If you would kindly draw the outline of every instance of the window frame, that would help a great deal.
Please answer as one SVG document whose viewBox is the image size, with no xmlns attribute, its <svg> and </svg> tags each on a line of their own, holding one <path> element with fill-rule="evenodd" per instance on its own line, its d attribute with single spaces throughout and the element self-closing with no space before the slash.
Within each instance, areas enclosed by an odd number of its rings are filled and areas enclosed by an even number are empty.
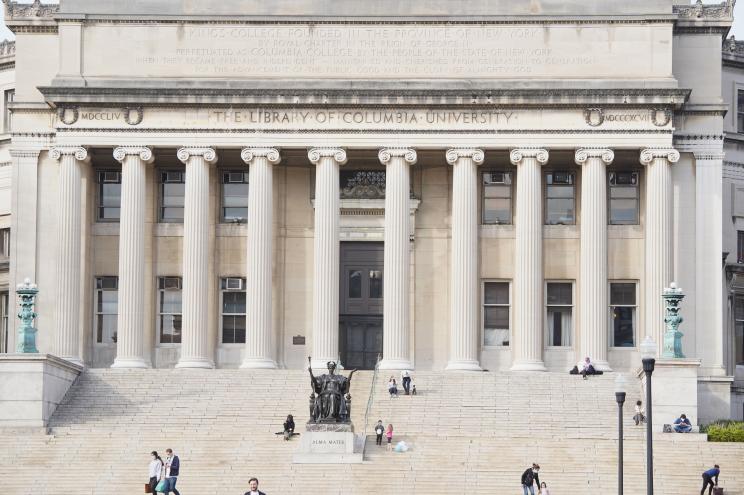
<svg viewBox="0 0 744 495">
<path fill-rule="evenodd" d="M 183 216 L 180 220 L 166 219 L 164 216 L 164 212 L 165 208 L 177 208 L 179 207 L 164 206 L 165 192 L 165 184 L 183 184 L 184 188 L 184 203 L 185 201 L 185 193 L 186 173 L 184 168 L 164 168 L 162 169 L 158 169 L 159 178 L 158 183 L 158 196 L 157 219 L 158 223 L 173 224 L 183 224 L 184 221 Z M 181 174 L 181 182 L 165 182 L 165 175 L 169 173 L 177 173 Z M 184 212 L 185 216 L 185 206 L 180 207 Z"/>
<path fill-rule="evenodd" d="M 119 223 L 121 216 L 121 196 L 122 174 L 121 169 L 96 169 L 96 177 L 97 187 L 95 211 L 96 219 L 96 223 Z M 119 217 L 115 218 L 103 218 L 101 215 L 101 210 L 105 208 L 115 208 L 113 207 L 108 207 L 103 205 L 103 187 L 106 182 L 103 181 L 103 175 L 107 173 L 118 173 L 118 182 L 114 183 L 119 184 L 120 190 L 119 198 L 120 198 L 118 209 L 119 209 Z"/>
<path fill-rule="evenodd" d="M 544 322 L 544 348 L 552 350 L 571 350 L 575 348 L 576 336 L 576 323 L 577 319 L 576 304 L 576 280 L 568 279 L 546 279 L 544 282 L 544 290 L 543 294 L 544 302 L 544 312 L 543 316 Z M 550 336 L 548 324 L 548 307 L 566 307 L 571 308 L 571 320 L 570 345 L 566 346 L 558 345 L 549 345 L 550 340 Z M 571 305 L 561 304 L 548 304 L 548 284 L 571 284 Z"/>
<path fill-rule="evenodd" d="M 11 88 L 9 89 L 5 89 L 3 93 L 4 100 L 3 101 L 3 107 L 4 111 L 3 120 L 3 133 L 7 134 L 11 133 L 12 129 L 12 114 L 9 107 L 9 104 L 15 102 L 15 98 L 16 88 Z"/>
<path fill-rule="evenodd" d="M 481 317 L 480 332 L 480 340 L 481 348 L 485 350 L 511 350 L 513 343 L 513 294 L 512 292 L 513 284 L 511 279 L 495 279 L 483 278 L 481 281 L 480 319 Z M 509 326 L 508 330 L 509 340 L 509 345 L 487 345 L 485 342 L 485 310 L 487 306 L 500 307 L 508 307 L 509 311 Z M 491 304 L 487 305 L 485 302 L 485 289 L 487 283 L 503 283 L 507 284 L 509 301 L 507 305 L 501 304 Z"/>
<path fill-rule="evenodd" d="M 0 261 L 8 261 L 10 258 L 10 247 L 11 235 L 12 235 L 10 226 L 5 228 L 0 229 Z"/>
<path fill-rule="evenodd" d="M 626 226 L 640 225 L 641 211 L 641 179 L 642 175 L 639 169 L 634 169 L 630 170 L 612 170 L 607 173 L 607 225 Z M 630 187 L 628 186 L 616 186 L 611 185 L 611 180 L 612 174 L 616 174 L 618 173 L 629 173 L 636 174 L 637 178 L 636 185 L 634 186 L 636 190 L 636 196 L 635 200 L 636 204 L 636 215 L 634 223 L 614 223 L 612 220 L 612 189 L 617 188 Z"/>
<path fill-rule="evenodd" d="M 608 327 L 608 349 L 614 351 L 636 351 L 639 347 L 639 337 L 638 333 L 639 329 L 639 280 L 627 279 L 608 279 L 607 287 L 608 307 L 607 311 Z M 614 328 L 611 310 L 614 306 L 623 307 L 630 307 L 635 308 L 633 315 L 633 346 L 614 346 Z M 635 305 L 613 305 L 611 297 L 612 294 L 611 289 L 612 284 L 634 284 L 635 288 Z"/>
<path fill-rule="evenodd" d="M 10 310 L 9 301 L 10 303 L 9 294 L 9 290 L 0 291 L 0 353 L 8 353 L 9 335 L 8 336 L 9 314 Z"/>
<path fill-rule="evenodd" d="M 118 290 L 119 292 L 118 276 L 112 275 L 102 275 L 94 277 L 93 310 L 93 323 L 92 327 L 93 331 L 93 342 L 95 346 L 110 347 L 115 347 L 118 343 L 118 315 L 119 303 Z M 116 315 L 117 319 L 116 339 L 111 342 L 98 341 L 98 321 L 100 315 Z M 98 304 L 100 292 L 116 292 L 116 298 L 117 312 L 115 313 L 98 312 Z M 110 289 L 99 287 L 99 282 L 104 279 L 112 279 L 115 281 L 116 289 Z"/>
<path fill-rule="evenodd" d="M 481 200 L 480 203 L 480 221 L 481 225 L 514 225 L 514 191 L 516 174 L 512 171 L 499 169 L 489 169 L 480 171 Z M 485 183 L 484 174 L 492 174 L 494 173 L 502 173 L 509 176 L 509 182 L 508 186 L 509 192 L 509 220 L 506 222 L 487 222 L 485 218 L 486 206 L 486 191 L 489 186 Z"/>
<path fill-rule="evenodd" d="M 739 340 L 737 334 L 737 321 L 740 321 L 744 323 L 744 319 L 737 319 L 737 306 L 740 301 L 744 306 L 744 294 L 733 294 L 733 303 L 731 319 L 733 323 L 732 334 L 733 332 L 733 361 L 734 367 L 744 366 L 744 358 L 740 364 L 738 359 L 739 347 L 737 340 Z M 742 347 L 744 347 L 744 342 L 742 342 Z M 742 349 L 742 354 L 744 354 L 744 349 Z"/>
<path fill-rule="evenodd" d="M 244 224 L 247 222 L 248 202 L 248 194 L 246 194 L 246 204 L 245 208 L 246 214 L 241 220 L 237 221 L 230 219 L 229 221 L 225 215 L 225 211 L 228 207 L 225 207 L 225 184 L 236 184 L 233 182 L 225 182 L 226 178 L 229 174 L 242 173 L 244 182 L 238 184 L 244 184 L 248 187 L 250 179 L 248 169 L 225 168 L 220 170 L 220 223 L 231 224 Z M 244 208 L 242 207 L 229 207 L 229 208 Z"/>
<path fill-rule="evenodd" d="M 219 331 L 218 336 L 219 340 L 218 345 L 222 347 L 240 347 L 245 346 L 245 339 L 247 339 L 247 308 L 247 295 L 246 278 L 239 276 L 221 276 L 219 279 L 219 288 L 220 292 L 219 297 L 219 321 L 218 325 Z M 236 342 L 224 343 L 224 316 L 238 316 L 242 313 L 224 313 L 224 292 L 243 292 L 246 296 L 246 312 L 242 314 L 245 319 L 245 328 L 246 334 L 243 342 Z M 224 282 L 228 279 L 242 279 L 243 289 L 229 289 L 224 287 L 225 283 Z"/>
<path fill-rule="evenodd" d="M 737 263 L 740 264 L 744 263 L 744 230 L 737 230 Z"/>
<path fill-rule="evenodd" d="M 734 114 L 735 124 L 736 133 L 740 134 L 744 134 L 744 126 L 740 127 L 739 124 L 739 118 L 740 116 L 744 117 L 744 105 L 739 105 L 739 100 L 740 94 L 742 97 L 742 101 L 744 101 L 744 88 L 736 84 L 735 91 L 735 97 L 736 113 Z"/>
<path fill-rule="evenodd" d="M 177 276 L 156 276 L 156 298 L 157 296 L 155 314 L 156 318 L 155 329 L 156 329 L 155 333 L 156 347 L 167 348 L 180 346 L 182 342 L 162 342 L 162 330 L 161 323 L 163 315 L 181 315 L 181 323 L 183 326 L 183 277 L 179 275 Z M 181 293 L 181 313 L 165 313 L 161 312 L 163 293 L 166 291 L 176 291 Z M 161 288 L 161 280 L 165 279 L 178 279 L 180 287 L 179 289 L 169 289 Z M 181 341 L 183 335 L 181 333 Z"/>
<path fill-rule="evenodd" d="M 543 197 L 543 225 L 550 226 L 573 226 L 577 225 L 577 218 L 578 214 L 577 209 L 578 204 L 577 191 L 577 184 L 578 176 L 576 172 L 568 169 L 556 169 L 546 171 L 541 175 L 544 182 Z M 573 194 L 571 198 L 573 202 L 573 217 L 571 222 L 563 223 L 549 223 L 549 206 L 550 200 L 549 191 L 551 187 L 571 188 Z M 571 184 L 548 184 L 548 177 L 556 174 L 568 174 L 571 178 Z M 569 198 L 555 197 L 554 199 L 567 199 Z"/>
</svg>

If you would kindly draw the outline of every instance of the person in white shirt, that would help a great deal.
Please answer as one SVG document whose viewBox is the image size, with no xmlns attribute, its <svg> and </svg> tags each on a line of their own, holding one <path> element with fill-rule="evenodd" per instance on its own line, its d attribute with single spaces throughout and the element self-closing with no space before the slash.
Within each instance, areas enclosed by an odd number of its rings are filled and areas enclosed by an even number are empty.
<svg viewBox="0 0 744 495">
<path fill-rule="evenodd" d="M 410 394 L 410 390 L 411 378 L 409 370 L 403 370 L 401 373 L 402 383 L 405 392 L 405 396 Z"/>
<path fill-rule="evenodd" d="M 149 472 L 149 482 L 151 493 L 156 493 L 156 487 L 158 483 L 162 477 L 163 462 L 161 458 L 156 451 L 151 451 L 151 461 L 148 468 Z"/>
<path fill-rule="evenodd" d="M 267 495 L 263 492 L 258 490 L 258 479 L 254 477 L 249 480 L 249 491 L 244 494 L 245 495 Z"/>
<path fill-rule="evenodd" d="M 642 406 L 642 403 L 639 399 L 636 403 L 635 408 L 635 414 L 633 417 L 636 426 L 637 426 L 646 421 L 645 416 L 645 412 Z"/>
</svg>

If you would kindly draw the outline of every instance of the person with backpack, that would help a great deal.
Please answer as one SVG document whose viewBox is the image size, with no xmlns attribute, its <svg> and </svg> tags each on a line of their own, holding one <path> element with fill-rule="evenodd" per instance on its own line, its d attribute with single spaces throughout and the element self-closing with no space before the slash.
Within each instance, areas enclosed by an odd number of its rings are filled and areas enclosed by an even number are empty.
<svg viewBox="0 0 744 495">
<path fill-rule="evenodd" d="M 523 490 L 523 495 L 535 495 L 534 484 L 537 484 L 538 488 L 540 486 L 539 475 L 538 475 L 540 467 L 537 463 L 533 463 L 531 468 L 526 469 L 521 477 L 521 482 Z"/>
</svg>

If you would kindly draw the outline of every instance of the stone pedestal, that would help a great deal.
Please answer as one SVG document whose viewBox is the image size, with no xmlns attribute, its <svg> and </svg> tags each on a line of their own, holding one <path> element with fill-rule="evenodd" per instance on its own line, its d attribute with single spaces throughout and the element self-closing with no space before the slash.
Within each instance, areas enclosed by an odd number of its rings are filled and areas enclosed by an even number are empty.
<svg viewBox="0 0 744 495">
<path fill-rule="evenodd" d="M 684 412 L 693 426 L 699 425 L 698 406 L 698 369 L 700 365 L 700 359 L 675 359 L 665 360 L 656 360 L 655 369 L 652 375 L 652 411 L 653 431 L 661 433 L 664 424 L 671 424 Z M 644 409 L 648 412 L 648 404 L 645 404 L 646 390 L 645 374 L 641 369 L 639 373 L 642 389 L 642 399 L 644 403 Z"/>
<path fill-rule="evenodd" d="M 76 363 L 49 354 L 0 354 L 0 427 L 46 427 L 50 418 L 67 392 L 84 368 Z"/>
<path fill-rule="evenodd" d="M 353 423 L 341 423 L 321 424 L 307 423 L 306 431 L 302 433 L 300 446 L 293 458 L 293 463 L 304 464 L 342 464 L 361 463 L 363 459 L 363 439 L 358 439 L 354 433 Z"/>
</svg>

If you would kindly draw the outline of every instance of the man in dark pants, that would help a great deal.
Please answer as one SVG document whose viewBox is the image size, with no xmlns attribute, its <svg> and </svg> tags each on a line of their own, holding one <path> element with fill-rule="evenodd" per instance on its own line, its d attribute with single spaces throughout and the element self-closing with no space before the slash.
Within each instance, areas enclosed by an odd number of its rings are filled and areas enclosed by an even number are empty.
<svg viewBox="0 0 744 495">
<path fill-rule="evenodd" d="M 709 488 L 708 495 L 711 495 L 714 487 L 718 485 L 718 479 L 720 472 L 720 467 L 716 464 L 713 468 L 706 471 L 702 473 L 703 485 L 700 494 L 703 495 L 707 487 Z"/>
<path fill-rule="evenodd" d="M 540 468 L 538 464 L 533 463 L 531 468 L 529 468 L 522 474 L 521 478 L 521 482 L 523 490 L 523 495 L 535 495 L 533 483 L 537 483 L 538 489 L 540 485 L 538 473 Z"/>
<path fill-rule="evenodd" d="M 409 395 L 410 393 L 410 387 L 411 379 L 410 372 L 407 370 L 403 370 L 401 373 L 402 383 L 405 393 L 405 395 Z"/>
<path fill-rule="evenodd" d="M 166 451 L 167 457 L 165 462 L 167 487 L 165 493 L 167 495 L 172 492 L 176 495 L 180 495 L 179 491 L 176 488 L 176 483 L 179 475 L 180 463 L 179 457 L 173 453 L 172 449 L 168 448 Z"/>
</svg>

